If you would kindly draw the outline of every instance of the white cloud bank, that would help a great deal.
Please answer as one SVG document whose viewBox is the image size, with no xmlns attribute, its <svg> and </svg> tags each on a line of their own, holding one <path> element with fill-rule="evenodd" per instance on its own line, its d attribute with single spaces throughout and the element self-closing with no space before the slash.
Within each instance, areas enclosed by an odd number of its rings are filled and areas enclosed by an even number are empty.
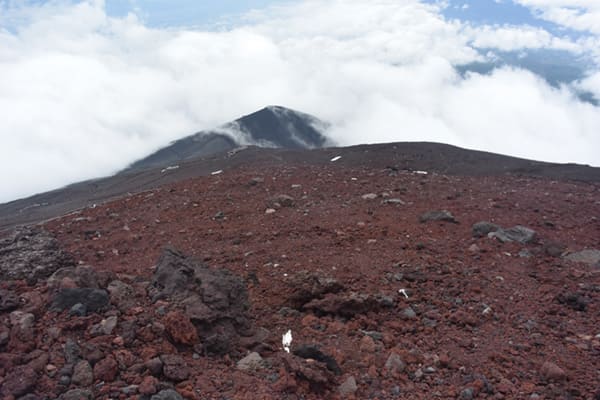
<svg viewBox="0 0 600 400">
<path fill-rule="evenodd" d="M 100 0 L 77 3 L 51 2 L 44 6 L 15 6 L 0 0 L 0 167 L 0 202 L 50 189 L 79 180 L 110 174 L 170 141 L 202 129 L 213 127 L 270 104 L 280 104 L 313 114 L 332 123 L 331 137 L 343 145 L 389 141 L 436 141 L 542 160 L 599 164 L 600 108 L 578 101 L 569 88 L 552 89 L 542 79 L 523 70 L 503 69 L 486 76 L 471 74 L 462 79 L 452 66 L 480 59 L 480 55 L 472 48 L 473 28 L 445 20 L 436 5 L 424 5 L 415 0 L 310 0 L 253 13 L 239 27 L 223 32 L 149 29 L 133 15 L 120 19 L 108 17 Z M 504 28 L 505 41 L 515 47 L 541 39 L 549 47 L 558 40 L 538 31 L 526 31 L 523 41 Z M 597 74 L 580 84 L 600 97 Z"/>
</svg>

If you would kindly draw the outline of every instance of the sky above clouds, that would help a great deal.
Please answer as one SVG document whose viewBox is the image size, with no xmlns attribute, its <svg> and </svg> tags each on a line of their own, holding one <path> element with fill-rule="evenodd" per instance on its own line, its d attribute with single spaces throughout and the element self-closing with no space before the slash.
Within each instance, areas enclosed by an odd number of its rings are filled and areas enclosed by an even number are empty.
<svg viewBox="0 0 600 400">
<path fill-rule="evenodd" d="M 386 0 L 218 1 L 132 0 L 0 0 L 0 167 L 4 172 L 0 180 L 0 203 L 81 180 L 111 174 L 173 140 L 226 122 L 274 103 L 307 112 L 333 124 L 329 135 L 341 145 L 396 141 L 435 141 L 540 160 L 583 163 L 600 166 L 600 107 L 595 105 L 600 98 L 600 3 L 596 0 L 478 0 L 448 1 Z"/>
</svg>

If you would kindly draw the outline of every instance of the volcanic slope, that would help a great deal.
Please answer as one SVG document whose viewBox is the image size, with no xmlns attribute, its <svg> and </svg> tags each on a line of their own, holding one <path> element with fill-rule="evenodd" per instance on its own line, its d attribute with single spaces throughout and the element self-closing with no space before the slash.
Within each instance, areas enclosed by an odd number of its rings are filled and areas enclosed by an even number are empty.
<svg viewBox="0 0 600 400">
<path fill-rule="evenodd" d="M 497 176 L 519 176 L 542 177 L 548 179 L 588 182 L 600 182 L 600 168 L 574 164 L 556 164 L 523 159 L 485 152 L 469 150 L 445 144 L 421 142 L 401 142 L 397 143 L 351 146 L 353 147 L 299 150 L 250 147 L 179 163 L 176 168 L 159 167 L 135 171 L 126 171 L 109 177 L 77 183 L 60 189 L 0 205 L 0 230 L 10 229 L 18 225 L 36 223 L 87 207 L 91 207 L 121 196 L 154 189 L 163 185 L 222 171 L 231 172 L 241 168 L 276 169 L 288 166 L 300 167 L 311 166 L 324 166 L 332 164 L 331 159 L 341 157 L 335 164 L 345 168 L 367 167 L 374 169 L 390 168 L 399 171 L 427 171 L 450 175 L 492 177 Z"/>
<path fill-rule="evenodd" d="M 600 248 L 600 183 L 518 176 L 464 176 L 355 164 L 328 161 L 317 164 L 276 164 L 243 166 L 214 175 L 190 178 L 111 201 L 40 225 L 74 261 L 52 279 L 0 281 L 4 311 L 0 311 L 1 379 L 2 395 L 17 397 L 32 392 L 36 398 L 83 395 L 98 399 L 121 397 L 147 399 L 154 395 L 191 399 L 457 399 L 597 399 L 600 395 L 600 265 L 594 250 Z M 208 306 L 200 307 L 191 291 L 197 285 L 208 285 L 217 278 L 182 279 L 184 297 L 159 295 L 170 287 L 162 281 L 170 259 L 174 270 L 205 277 L 207 270 L 184 258 L 186 254 L 204 263 L 226 282 L 244 282 L 243 288 L 223 283 L 202 288 Z M 64 308 L 58 300 L 78 289 L 109 291 L 111 300 L 100 309 Z M 291 354 L 282 350 L 282 334 L 292 330 Z M 236 287 L 241 297 L 223 296 L 230 287 Z M 226 336 L 205 334 L 214 328 L 222 329 Z"/>
</svg>

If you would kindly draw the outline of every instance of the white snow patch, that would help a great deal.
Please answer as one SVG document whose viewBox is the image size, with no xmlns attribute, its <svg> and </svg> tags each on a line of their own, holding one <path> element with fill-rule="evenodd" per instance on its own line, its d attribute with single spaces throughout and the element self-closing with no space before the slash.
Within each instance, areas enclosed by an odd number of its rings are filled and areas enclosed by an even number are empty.
<svg viewBox="0 0 600 400">
<path fill-rule="evenodd" d="M 282 336 L 282 343 L 284 351 L 285 351 L 288 353 L 290 353 L 290 349 L 293 338 L 292 337 L 292 332 L 293 331 L 289 330 Z"/>
</svg>

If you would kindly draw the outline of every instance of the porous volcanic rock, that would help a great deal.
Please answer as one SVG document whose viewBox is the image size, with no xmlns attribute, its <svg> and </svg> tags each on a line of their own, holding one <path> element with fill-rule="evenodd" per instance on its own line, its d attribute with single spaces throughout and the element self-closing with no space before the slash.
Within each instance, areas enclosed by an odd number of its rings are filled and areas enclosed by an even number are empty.
<svg viewBox="0 0 600 400">
<path fill-rule="evenodd" d="M 243 279 L 224 269 L 213 269 L 202 263 L 194 260 L 173 249 L 165 249 L 160 258 L 152 281 L 148 291 L 153 300 L 166 299 L 175 303 L 184 310 L 185 316 L 190 319 L 196 328 L 206 353 L 213 354 L 222 354 L 229 353 L 239 340 L 240 335 L 247 336 L 252 333 L 247 313 L 249 306 L 247 290 Z M 184 338 L 174 335 L 179 342 L 195 342 L 193 335 L 188 335 Z"/>
<path fill-rule="evenodd" d="M 12 234 L 7 237 L 0 239 L 0 280 L 23 280 L 35 281 L 42 278 L 46 278 L 60 268 L 64 267 L 73 266 L 74 262 L 71 256 L 60 248 L 57 241 L 51 234 L 44 230 L 37 228 L 28 227 L 15 230 Z"/>
<path fill-rule="evenodd" d="M 320 299 L 326 294 L 333 293 L 337 293 L 345 288 L 339 281 L 334 278 L 306 271 L 299 271 L 291 276 L 288 281 L 289 290 L 283 305 L 294 308 L 299 309 L 304 305 L 315 299 Z"/>
</svg>

